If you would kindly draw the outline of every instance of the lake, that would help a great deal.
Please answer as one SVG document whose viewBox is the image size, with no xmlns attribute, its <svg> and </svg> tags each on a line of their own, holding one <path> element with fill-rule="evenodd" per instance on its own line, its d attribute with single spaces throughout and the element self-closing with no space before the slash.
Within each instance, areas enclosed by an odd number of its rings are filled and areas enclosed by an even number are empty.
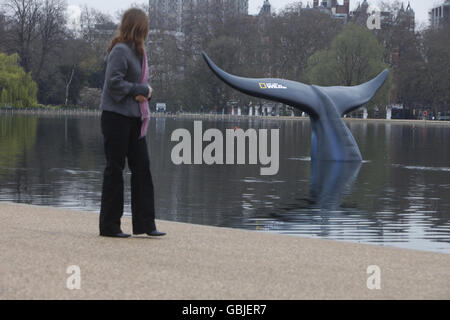
<svg viewBox="0 0 450 320">
<path fill-rule="evenodd" d="M 450 253 L 450 124 L 438 124 L 350 120 L 347 124 L 358 142 L 364 160 L 362 164 L 326 162 L 313 164 L 310 160 L 311 130 L 309 120 L 290 120 L 234 118 L 203 120 L 203 129 L 216 128 L 222 131 L 234 128 L 279 129 L 280 164 L 278 174 L 271 176 L 260 176 L 260 165 L 174 165 L 171 160 L 171 150 L 177 143 L 169 139 L 174 129 L 185 128 L 193 132 L 194 118 L 151 117 L 148 137 L 158 219 L 330 239 Z M 102 174 L 105 164 L 99 116 L 41 116 L 0 114 L 0 200 L 31 204 L 78 209 L 98 213 L 101 194 Z M 130 214 L 129 172 L 126 168 L 126 214 Z"/>
</svg>

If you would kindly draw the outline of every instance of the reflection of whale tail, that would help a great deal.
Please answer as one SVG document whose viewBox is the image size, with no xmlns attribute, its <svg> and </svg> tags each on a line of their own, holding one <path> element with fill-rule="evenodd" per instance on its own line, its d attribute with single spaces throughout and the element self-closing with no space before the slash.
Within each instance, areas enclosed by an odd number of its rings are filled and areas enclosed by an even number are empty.
<svg viewBox="0 0 450 320">
<path fill-rule="evenodd" d="M 343 195 L 349 192 L 358 175 L 361 166 L 361 162 L 348 162 L 326 161 L 311 161 L 311 168 L 310 191 L 310 201 L 323 208 L 336 209 L 340 207 Z"/>
<path fill-rule="evenodd" d="M 385 70 L 372 80 L 366 83 L 357 86 L 349 87 L 336 86 L 330 87 L 313 86 L 289 80 L 268 78 L 244 78 L 229 74 L 218 67 L 203 51 L 203 57 L 212 71 L 223 81 L 232 87 L 246 94 L 283 103 L 294 107 L 309 114 L 312 122 L 312 147 L 311 158 L 322 160 L 353 161 L 362 161 L 358 146 L 351 133 L 340 117 L 352 111 L 369 102 L 387 79 L 389 71 Z"/>
</svg>

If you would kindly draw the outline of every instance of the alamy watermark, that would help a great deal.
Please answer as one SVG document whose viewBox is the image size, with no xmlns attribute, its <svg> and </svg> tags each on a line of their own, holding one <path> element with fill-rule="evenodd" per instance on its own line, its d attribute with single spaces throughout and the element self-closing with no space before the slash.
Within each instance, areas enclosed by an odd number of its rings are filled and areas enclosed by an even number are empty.
<svg viewBox="0 0 450 320">
<path fill-rule="evenodd" d="M 246 138 L 248 141 L 248 164 L 256 165 L 259 162 L 263 167 L 260 168 L 260 175 L 274 175 L 278 173 L 279 167 L 279 129 L 270 129 L 270 156 L 268 153 L 268 129 L 262 129 L 257 130 L 250 128 L 245 131 L 238 128 L 230 129 L 226 129 L 225 140 L 225 157 L 224 154 L 224 137 L 222 131 L 214 128 L 209 129 L 203 132 L 202 125 L 202 121 L 194 121 L 194 133 L 193 138 L 187 129 L 181 128 L 174 130 L 171 136 L 171 141 L 179 142 L 173 148 L 171 154 L 171 159 L 173 163 L 177 165 L 186 164 L 206 164 L 210 165 L 215 164 L 235 164 L 235 142 L 237 142 L 236 149 L 236 164 L 246 164 Z M 203 142 L 211 142 L 206 146 L 203 150 Z M 192 139 L 193 141 L 193 159 L 192 156 Z"/>
<path fill-rule="evenodd" d="M 66 272 L 66 273 L 71 275 L 66 279 L 66 285 L 67 289 L 72 290 L 77 289 L 77 290 L 81 289 L 81 270 L 79 266 L 75 265 L 71 265 L 67 267 Z"/>
<path fill-rule="evenodd" d="M 367 288 L 370 290 L 380 290 L 381 288 L 381 270 L 379 266 L 377 265 L 369 265 L 366 271 L 369 276 L 366 282 Z"/>
<path fill-rule="evenodd" d="M 375 29 L 380 30 L 381 28 L 381 12 L 379 11 L 374 11 L 368 18 L 366 23 L 367 27 L 369 30 L 373 30 Z"/>
</svg>

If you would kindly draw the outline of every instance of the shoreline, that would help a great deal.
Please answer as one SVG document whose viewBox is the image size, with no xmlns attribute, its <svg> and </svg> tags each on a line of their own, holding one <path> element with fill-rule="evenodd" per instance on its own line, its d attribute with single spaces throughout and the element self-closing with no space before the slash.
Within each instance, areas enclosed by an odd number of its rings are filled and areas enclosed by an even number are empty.
<svg viewBox="0 0 450 320">
<path fill-rule="evenodd" d="M 158 228 L 169 233 L 166 237 L 156 239 L 137 236 L 127 239 L 104 238 L 98 236 L 98 215 L 90 212 L 5 202 L 0 202 L 0 218 L 5 230 L 0 235 L 2 247 L 0 299 L 359 299 L 450 299 L 450 258 L 448 254 L 338 241 L 206 226 L 157 220 Z M 67 275 L 66 270 L 69 265 L 79 265 L 81 272 L 81 290 L 69 290 L 66 286 Z M 371 290 L 367 288 L 367 267 L 376 264 L 381 269 L 381 290 Z M 131 217 L 125 215 L 122 220 L 123 232 L 131 232 Z"/>
<path fill-rule="evenodd" d="M 151 112 L 150 117 L 157 118 L 169 118 L 176 119 L 180 118 L 189 119 L 220 120 L 231 120 L 276 121 L 309 121 L 309 117 L 293 116 L 255 116 L 243 115 L 221 114 L 210 114 L 188 113 L 170 114 Z M 99 117 L 101 114 L 101 110 L 93 109 L 83 109 L 79 110 L 73 109 L 59 109 L 55 110 L 37 109 L 36 110 L 30 109 L 23 110 L 17 109 L 0 109 L 0 116 L 4 115 L 9 116 L 18 114 L 23 115 L 50 116 L 94 116 Z M 374 122 L 398 124 L 440 125 L 446 125 L 450 126 L 450 121 L 407 119 L 389 119 L 369 118 L 365 119 L 361 118 L 341 118 L 346 122 Z"/>
</svg>

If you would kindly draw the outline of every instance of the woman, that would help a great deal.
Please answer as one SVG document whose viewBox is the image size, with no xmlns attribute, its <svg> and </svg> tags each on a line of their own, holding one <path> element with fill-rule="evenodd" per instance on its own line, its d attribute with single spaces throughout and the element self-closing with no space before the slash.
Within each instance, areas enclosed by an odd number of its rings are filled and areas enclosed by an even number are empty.
<svg viewBox="0 0 450 320">
<path fill-rule="evenodd" d="M 148 68 L 144 43 L 149 31 L 148 17 L 145 12 L 139 9 L 132 8 L 126 11 L 123 16 L 120 27 L 120 32 L 112 41 L 108 50 L 108 56 L 105 80 L 101 101 L 102 114 L 101 119 L 101 127 L 104 139 L 104 146 L 107 164 L 104 173 L 99 227 L 101 236 L 126 238 L 131 236 L 122 232 L 120 222 L 123 213 L 124 197 L 123 171 L 126 157 L 131 171 L 131 201 L 133 234 L 146 234 L 150 236 L 162 236 L 166 234 L 156 229 L 155 220 L 154 193 L 147 145 L 145 136 L 147 129 L 149 114 L 148 102 L 152 94 L 152 89 L 148 84 Z"/>
</svg>

